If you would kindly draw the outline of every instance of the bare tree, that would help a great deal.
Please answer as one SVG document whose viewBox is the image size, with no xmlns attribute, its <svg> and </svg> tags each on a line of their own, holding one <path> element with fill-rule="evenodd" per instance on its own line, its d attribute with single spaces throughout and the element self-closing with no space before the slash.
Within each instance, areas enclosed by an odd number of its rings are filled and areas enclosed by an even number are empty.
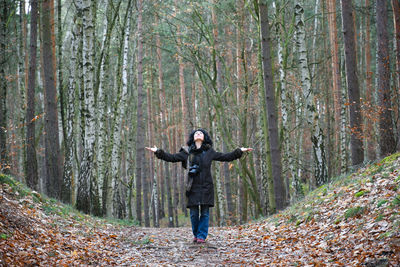
<svg viewBox="0 0 400 267">
<path fill-rule="evenodd" d="M 377 0 L 376 7 L 377 38 L 378 45 L 377 46 L 378 76 L 377 91 L 379 102 L 379 138 L 380 156 L 386 156 L 396 150 L 396 142 L 394 137 L 392 115 L 391 91 L 390 86 L 390 72 L 389 41 L 387 28 L 388 26 L 387 18 L 388 14 L 387 9 L 386 0 Z"/>
<path fill-rule="evenodd" d="M 357 73 L 356 48 L 355 43 L 355 35 L 353 13 L 352 1 L 341 1 L 342 7 L 342 23 L 344 40 L 346 73 L 348 92 L 350 111 L 350 123 L 351 137 L 350 141 L 351 145 L 351 151 L 352 165 L 360 165 L 364 160 L 364 152 L 362 138 L 363 131 L 362 128 L 362 117 L 360 105 L 360 94 L 359 83 Z"/>
<path fill-rule="evenodd" d="M 36 155 L 35 140 L 35 94 L 36 72 L 37 36 L 37 29 L 38 9 L 38 5 L 37 0 L 30 0 L 31 7 L 30 34 L 30 49 L 29 72 L 28 76 L 27 99 L 26 122 L 27 131 L 26 132 L 26 160 L 25 164 L 26 174 L 26 181 L 28 186 L 34 190 L 38 190 L 38 171 Z"/>
<path fill-rule="evenodd" d="M 286 195 L 284 183 L 282 175 L 281 154 L 279 141 L 277 117 L 275 98 L 275 92 L 273 84 L 273 79 L 271 63 L 270 44 L 271 40 L 269 35 L 268 12 L 268 8 L 265 1 L 259 0 L 259 6 L 261 30 L 261 37 L 262 57 L 263 71 L 264 87 L 267 106 L 268 128 L 272 168 L 272 173 L 274 184 L 274 190 L 276 206 L 276 210 L 282 210 L 286 205 Z"/>
<path fill-rule="evenodd" d="M 55 83 L 54 59 L 55 55 L 53 52 L 51 22 L 54 18 L 51 17 L 52 11 L 51 13 L 52 0 L 43 0 L 42 5 L 41 17 L 42 23 L 42 44 L 44 81 L 43 81 L 45 92 L 45 123 L 44 127 L 46 132 L 45 137 L 45 152 L 47 180 L 46 182 L 47 192 L 50 196 L 60 199 L 61 195 L 62 174 L 61 171 L 61 158 L 59 140 L 58 120 L 57 97 L 57 93 Z"/>
</svg>

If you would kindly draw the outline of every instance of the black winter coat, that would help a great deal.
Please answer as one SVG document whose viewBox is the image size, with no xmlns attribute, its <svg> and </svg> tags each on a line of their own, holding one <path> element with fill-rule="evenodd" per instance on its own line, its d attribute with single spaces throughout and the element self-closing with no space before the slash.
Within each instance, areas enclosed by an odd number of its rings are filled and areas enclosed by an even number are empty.
<svg viewBox="0 0 400 267">
<path fill-rule="evenodd" d="M 187 208 L 200 205 L 208 205 L 212 208 L 214 205 L 214 189 L 213 180 L 211 172 L 211 165 L 213 160 L 220 161 L 232 161 L 241 157 L 243 153 L 240 148 L 238 148 L 231 152 L 227 153 L 216 152 L 212 147 L 203 146 L 199 149 L 192 149 L 190 153 L 194 153 L 194 161 L 200 165 L 200 173 L 194 176 L 192 186 L 187 198 Z M 182 162 L 183 167 L 186 167 L 189 154 L 185 149 L 181 148 L 179 152 L 175 154 L 171 154 L 159 149 L 154 153 L 158 158 L 170 162 Z"/>
</svg>

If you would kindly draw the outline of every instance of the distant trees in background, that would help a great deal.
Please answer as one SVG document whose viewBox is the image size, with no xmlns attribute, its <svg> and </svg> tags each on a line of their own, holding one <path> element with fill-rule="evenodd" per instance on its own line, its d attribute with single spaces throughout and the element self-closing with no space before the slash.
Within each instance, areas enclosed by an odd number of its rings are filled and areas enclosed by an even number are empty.
<svg viewBox="0 0 400 267">
<path fill-rule="evenodd" d="M 144 152 L 144 145 L 155 145 L 174 153 L 184 145 L 190 131 L 200 126 L 211 133 L 216 150 L 227 151 L 242 146 L 256 149 L 239 161 L 231 163 L 214 163 L 216 205 L 212 212 L 213 225 L 240 223 L 276 212 L 332 178 L 399 149 L 400 127 L 399 47 L 400 43 L 399 1 L 271 0 L 192 1 L 188 0 L 149 1 L 75 0 L 16 1 L 0 0 L 0 172 L 7 172 L 34 189 L 76 206 L 79 210 L 101 216 L 132 219 L 145 226 L 178 226 L 182 224 L 178 215 L 186 215 L 184 188 L 185 173 L 179 164 L 167 164 Z"/>
</svg>

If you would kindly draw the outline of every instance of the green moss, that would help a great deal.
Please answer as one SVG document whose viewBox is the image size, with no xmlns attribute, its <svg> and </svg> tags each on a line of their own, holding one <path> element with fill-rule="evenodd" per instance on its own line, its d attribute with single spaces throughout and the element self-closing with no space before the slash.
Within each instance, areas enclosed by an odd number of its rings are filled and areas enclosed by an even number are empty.
<svg viewBox="0 0 400 267">
<path fill-rule="evenodd" d="M 378 222 L 384 219 L 384 216 L 381 214 L 377 216 L 375 220 L 377 222 Z"/>
<path fill-rule="evenodd" d="M 7 239 L 8 237 L 8 235 L 4 233 L 1 233 L 0 235 L 0 239 Z"/>
<path fill-rule="evenodd" d="M 369 193 L 369 191 L 362 190 L 358 192 L 355 194 L 355 197 L 360 197 L 366 194 L 367 193 Z"/>
<path fill-rule="evenodd" d="M 398 153 L 396 153 L 389 156 L 385 158 L 381 161 L 382 164 L 386 164 L 391 163 L 398 159 L 400 156 L 400 152 Z"/>
<path fill-rule="evenodd" d="M 346 219 L 355 217 L 360 215 L 365 211 L 365 207 L 355 206 L 357 207 L 350 208 L 345 212 L 344 216 Z"/>
<path fill-rule="evenodd" d="M 378 209 L 379 208 L 383 205 L 389 201 L 385 199 L 382 199 L 381 201 L 380 199 L 377 205 Z"/>
<path fill-rule="evenodd" d="M 400 195 L 397 195 L 393 201 L 392 200 L 392 205 L 395 206 L 400 206 Z"/>
</svg>

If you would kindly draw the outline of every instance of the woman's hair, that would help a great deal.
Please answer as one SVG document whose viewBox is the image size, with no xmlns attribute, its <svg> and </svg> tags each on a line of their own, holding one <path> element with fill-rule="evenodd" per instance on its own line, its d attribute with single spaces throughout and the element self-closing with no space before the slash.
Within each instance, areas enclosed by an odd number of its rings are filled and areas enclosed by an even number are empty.
<svg viewBox="0 0 400 267">
<path fill-rule="evenodd" d="M 196 131 L 201 131 L 204 135 L 203 145 L 207 145 L 212 146 L 213 144 L 213 142 L 210 136 L 206 130 L 200 128 L 191 132 L 188 139 L 187 144 L 189 147 L 193 145 L 194 143 L 194 135 Z"/>
</svg>

